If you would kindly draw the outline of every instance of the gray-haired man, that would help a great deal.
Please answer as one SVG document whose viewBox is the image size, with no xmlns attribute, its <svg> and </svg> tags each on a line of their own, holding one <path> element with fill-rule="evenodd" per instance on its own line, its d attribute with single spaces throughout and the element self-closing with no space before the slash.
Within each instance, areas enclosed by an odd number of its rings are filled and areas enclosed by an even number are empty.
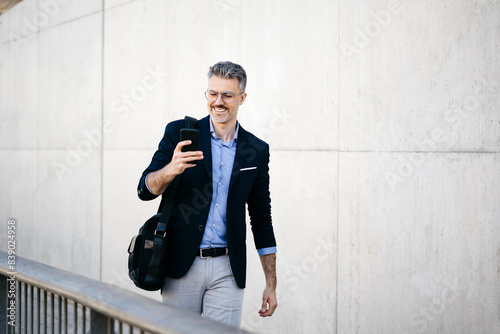
<svg viewBox="0 0 500 334">
<path fill-rule="evenodd" d="M 200 133 L 200 151 L 181 152 L 191 141 L 180 141 L 179 131 L 185 125 L 181 119 L 167 124 L 164 136 L 150 164 L 141 177 L 138 188 L 139 197 L 144 200 L 154 199 L 165 191 L 175 176 L 182 174 L 172 214 L 169 221 L 169 241 L 165 282 L 162 293 L 163 302 L 236 326 L 240 326 L 244 286 L 246 278 L 246 236 L 245 205 L 247 205 L 256 248 L 259 253 L 266 279 L 266 283 L 259 315 L 263 317 L 271 316 L 277 307 L 276 286 L 276 245 L 271 218 L 269 183 L 269 145 L 242 128 L 237 120 L 238 109 L 246 99 L 246 72 L 240 65 L 229 62 L 220 62 L 210 67 L 206 94 L 209 116 L 199 120 L 197 127 Z M 203 160 L 197 164 L 189 163 L 197 160 Z"/>
</svg>

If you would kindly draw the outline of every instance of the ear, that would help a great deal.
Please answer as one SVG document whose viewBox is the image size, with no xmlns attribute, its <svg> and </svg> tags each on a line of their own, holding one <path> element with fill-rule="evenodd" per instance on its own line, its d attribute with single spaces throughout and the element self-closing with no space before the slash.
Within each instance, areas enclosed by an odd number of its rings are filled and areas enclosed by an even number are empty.
<svg viewBox="0 0 500 334">
<path fill-rule="evenodd" d="M 241 93 L 241 101 L 240 99 L 239 105 L 242 105 L 246 99 L 247 95 L 247 94 L 245 91 L 242 95 Z"/>
</svg>

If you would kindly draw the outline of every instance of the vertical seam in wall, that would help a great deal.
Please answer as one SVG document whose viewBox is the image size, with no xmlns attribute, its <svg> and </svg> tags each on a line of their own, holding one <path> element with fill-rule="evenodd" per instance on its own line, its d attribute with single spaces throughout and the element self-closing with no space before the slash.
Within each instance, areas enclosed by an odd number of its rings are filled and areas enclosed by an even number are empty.
<svg viewBox="0 0 500 334">
<path fill-rule="evenodd" d="M 103 201 L 104 197 L 103 186 L 104 170 L 103 172 L 104 153 L 103 155 L 104 147 L 104 134 L 103 130 L 104 114 L 104 63 L 105 23 L 105 0 L 102 0 L 102 24 L 101 29 L 102 33 L 101 36 L 101 153 L 101 169 L 100 174 L 101 178 L 100 191 L 100 239 L 99 264 L 99 280 L 102 281 L 103 279 L 102 267 L 103 261 L 103 223 L 104 225 L 103 216 Z"/>
<path fill-rule="evenodd" d="M 340 90 L 340 41 L 341 35 L 340 31 L 341 27 L 340 20 L 341 0 L 338 0 L 338 11 L 337 20 L 338 24 L 337 49 L 337 197 L 336 202 L 337 206 L 336 239 L 335 241 L 336 245 L 336 284 L 335 313 L 336 311 L 335 320 L 335 333 L 338 333 L 338 319 L 339 313 L 338 309 L 338 305 L 339 277 L 339 230 L 340 221 L 339 219 L 340 203 L 339 199 L 340 195 L 340 97 L 341 99 Z"/>
<path fill-rule="evenodd" d="M 36 136 L 37 137 L 36 144 L 36 184 L 35 203 L 34 216 L 35 224 L 40 223 L 36 221 L 39 217 L 40 197 L 40 157 L 41 153 L 40 136 L 40 114 L 41 110 L 40 105 L 40 66 L 41 62 L 40 33 L 40 28 L 37 23 L 37 30 L 36 34 L 37 38 L 36 42 L 37 46 L 37 60 L 36 69 L 37 73 L 36 106 L 37 123 Z M 40 4 L 39 3 L 37 1 L 36 7 L 38 13 Z"/>
</svg>

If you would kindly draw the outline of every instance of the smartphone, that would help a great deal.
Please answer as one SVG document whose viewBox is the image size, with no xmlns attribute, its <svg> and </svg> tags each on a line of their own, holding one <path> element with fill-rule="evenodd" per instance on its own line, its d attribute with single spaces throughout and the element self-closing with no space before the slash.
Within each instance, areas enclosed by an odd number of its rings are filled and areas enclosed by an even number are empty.
<svg viewBox="0 0 500 334">
<path fill-rule="evenodd" d="M 184 128 L 180 130 L 180 141 L 189 140 L 191 140 L 191 144 L 184 146 L 182 149 L 183 152 L 190 151 L 200 151 L 200 135 L 199 130 L 196 129 Z M 191 162 L 192 164 L 196 164 L 200 161 L 199 160 Z"/>
</svg>

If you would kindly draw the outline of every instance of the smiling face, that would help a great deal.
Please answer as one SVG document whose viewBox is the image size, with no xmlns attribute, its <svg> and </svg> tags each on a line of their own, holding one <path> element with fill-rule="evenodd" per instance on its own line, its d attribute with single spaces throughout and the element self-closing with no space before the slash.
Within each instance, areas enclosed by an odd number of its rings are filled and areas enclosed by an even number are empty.
<svg viewBox="0 0 500 334">
<path fill-rule="evenodd" d="M 232 125 L 236 126 L 237 115 L 239 106 L 244 103 L 247 94 L 245 93 L 240 94 L 239 83 L 236 78 L 229 79 L 225 79 L 212 75 L 209 80 L 208 86 L 208 90 L 220 93 L 215 101 L 207 101 L 207 105 L 209 113 L 211 116 L 214 123 Z M 222 93 L 231 93 L 235 95 L 234 100 L 230 102 L 226 102 L 223 100 Z"/>
</svg>

